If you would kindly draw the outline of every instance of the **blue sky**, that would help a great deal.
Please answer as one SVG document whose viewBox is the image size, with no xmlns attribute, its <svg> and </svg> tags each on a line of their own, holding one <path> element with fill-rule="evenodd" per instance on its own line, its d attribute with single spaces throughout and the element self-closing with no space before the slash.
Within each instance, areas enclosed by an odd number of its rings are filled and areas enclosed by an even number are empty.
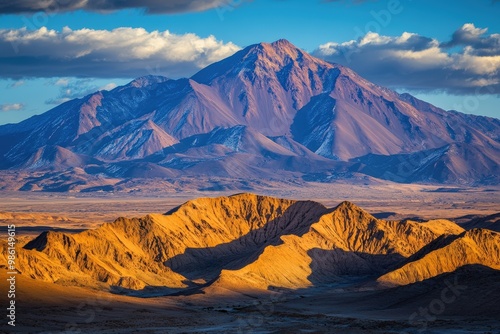
<svg viewBox="0 0 500 334">
<path fill-rule="evenodd" d="M 351 67 L 370 80 L 402 92 L 409 92 L 442 108 L 483 115 L 499 117 L 500 57 L 500 2 L 489 0 L 430 1 L 426 0 L 340 1 L 259 0 L 249 1 L 238 0 L 136 1 L 88 1 L 86 7 L 68 6 L 73 2 L 52 0 L 46 2 L 47 8 L 41 8 L 40 1 L 19 0 L 0 3 L 0 124 L 15 122 L 51 109 L 59 103 L 102 89 L 107 89 L 123 84 L 140 75 L 159 74 L 174 78 L 193 75 L 197 70 L 250 44 L 285 38 L 316 56 Z M 148 9 L 134 8 L 136 4 L 147 5 Z"/>
</svg>

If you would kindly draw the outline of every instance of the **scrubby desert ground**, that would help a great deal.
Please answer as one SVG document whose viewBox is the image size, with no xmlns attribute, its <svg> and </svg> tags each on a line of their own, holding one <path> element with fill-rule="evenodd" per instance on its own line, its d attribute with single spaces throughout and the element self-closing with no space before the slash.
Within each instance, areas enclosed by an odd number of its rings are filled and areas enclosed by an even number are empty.
<svg viewBox="0 0 500 334">
<path fill-rule="evenodd" d="M 218 291 L 216 299 L 211 295 L 200 294 L 145 298 L 126 296 L 86 287 L 66 286 L 34 280 L 18 275 L 16 301 L 18 307 L 15 330 L 2 324 L 2 331 L 25 333 L 500 333 L 500 318 L 498 305 L 491 304 L 490 300 L 500 300 L 500 273 L 486 268 L 473 268 L 482 272 L 481 279 L 471 283 L 468 270 L 442 275 L 424 282 L 383 290 L 358 277 L 327 286 L 296 290 L 279 290 L 266 293 L 259 291 Z M 0 194 L 0 224 L 4 233 L 8 224 L 16 224 L 18 243 L 24 244 L 46 230 L 55 229 L 71 233 L 93 228 L 121 217 L 139 217 L 152 213 L 164 213 L 192 198 L 228 195 L 234 192 L 149 193 L 119 194 L 106 193 L 80 194 L 14 192 Z M 332 208 L 345 200 L 349 200 L 379 218 L 390 220 L 444 218 L 463 223 L 475 217 L 490 215 L 499 212 L 500 187 L 468 188 L 392 184 L 380 185 L 311 184 L 306 187 L 270 190 L 261 194 L 293 199 L 311 199 Z M 451 281 L 468 287 L 451 303 L 447 303 L 437 316 L 421 316 L 421 310 L 436 306 L 436 300 L 441 300 L 442 292 Z M 3 298 L 7 287 L 3 269 L 0 283 Z M 489 291 L 484 291 L 483 286 L 488 286 Z"/>
<path fill-rule="evenodd" d="M 412 287 L 390 292 L 357 290 L 356 284 L 326 288 L 314 291 L 267 295 L 233 295 L 216 300 L 199 295 L 184 297 L 133 298 L 75 287 L 67 287 L 23 279 L 19 281 L 20 291 L 17 331 L 9 332 L 30 333 L 219 333 L 455 333 L 498 333 L 500 321 L 474 313 L 467 315 L 474 306 L 466 306 L 462 312 L 460 299 L 432 321 L 424 321 L 420 318 L 412 322 L 411 315 L 420 309 L 428 307 L 433 300 L 439 297 L 445 283 L 443 278 L 428 286 L 420 287 L 417 294 Z M 464 300 L 472 300 L 478 291 L 475 287 L 460 297 Z M 484 280 L 500 279 L 500 275 L 484 276 Z M 497 290 L 490 292 L 500 297 Z"/>
</svg>

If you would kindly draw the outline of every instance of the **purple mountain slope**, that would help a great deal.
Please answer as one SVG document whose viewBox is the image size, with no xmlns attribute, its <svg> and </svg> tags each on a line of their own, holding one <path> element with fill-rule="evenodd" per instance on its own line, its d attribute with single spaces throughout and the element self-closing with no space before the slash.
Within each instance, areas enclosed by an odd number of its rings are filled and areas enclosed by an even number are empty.
<svg viewBox="0 0 500 334">
<path fill-rule="evenodd" d="M 340 173 L 346 177 L 358 173 L 398 182 L 416 182 L 474 184 L 498 184 L 500 159 L 500 120 L 439 109 L 408 94 L 400 94 L 367 81 L 348 68 L 315 58 L 283 39 L 271 44 L 263 43 L 250 46 L 223 60 L 206 67 L 189 79 L 174 80 L 155 76 L 143 77 L 109 91 L 102 91 L 67 102 L 43 114 L 18 123 L 0 126 L 0 141 L 1 169 L 18 171 L 31 170 L 67 173 L 70 167 L 93 178 L 97 176 L 110 179 L 144 178 L 175 178 L 200 175 L 217 177 L 310 179 L 319 173 Z"/>
</svg>

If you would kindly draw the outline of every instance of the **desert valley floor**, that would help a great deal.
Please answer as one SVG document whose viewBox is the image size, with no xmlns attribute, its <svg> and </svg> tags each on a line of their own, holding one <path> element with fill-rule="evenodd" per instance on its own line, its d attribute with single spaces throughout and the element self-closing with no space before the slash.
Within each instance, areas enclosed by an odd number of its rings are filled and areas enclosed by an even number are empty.
<svg viewBox="0 0 500 334">
<path fill-rule="evenodd" d="M 332 282 L 293 289 L 286 286 L 266 289 L 232 289 L 231 285 L 217 284 L 194 276 L 193 281 L 201 288 L 183 290 L 177 293 L 163 293 L 161 289 L 142 294 L 123 288 L 84 285 L 81 281 L 52 283 L 44 279 L 33 279 L 22 273 L 17 276 L 16 311 L 16 330 L 2 325 L 0 332 L 41 333 L 500 333 L 500 270 L 479 264 L 474 264 L 461 267 L 454 271 L 409 284 L 385 286 L 368 275 L 341 275 Z M 44 231 L 55 230 L 70 236 L 114 221 L 119 217 L 143 217 L 150 214 L 163 214 L 192 199 L 203 197 L 230 196 L 231 192 L 226 193 L 194 192 L 190 193 L 78 194 L 12 192 L 0 194 L 0 224 L 5 232 L 7 225 L 15 224 L 19 247 L 25 246 Z M 311 184 L 306 187 L 269 190 L 258 195 L 298 200 L 312 200 L 332 209 L 344 201 L 349 201 L 377 218 L 377 222 L 410 219 L 414 221 L 437 219 L 448 219 L 459 224 L 470 224 L 473 219 L 497 214 L 499 210 L 500 187 L 468 188 L 394 184 L 376 185 Z M 0 282 L 2 297 L 7 289 L 4 268 Z M 447 287 L 458 291 L 453 298 L 444 299 Z M 499 243 L 492 243 L 492 257 L 498 256 Z M 4 255 L 6 250 L 3 232 L 1 248 Z M 415 254 L 414 262 L 422 260 Z M 35 243 L 33 247 L 46 248 Z M 290 240 L 289 234 L 282 239 Z"/>
</svg>

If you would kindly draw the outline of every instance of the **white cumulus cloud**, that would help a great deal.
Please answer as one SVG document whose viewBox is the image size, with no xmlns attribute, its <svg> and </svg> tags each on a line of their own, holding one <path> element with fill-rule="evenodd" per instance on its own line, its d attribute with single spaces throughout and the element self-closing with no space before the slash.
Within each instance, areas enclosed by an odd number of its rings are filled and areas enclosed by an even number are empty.
<svg viewBox="0 0 500 334">
<path fill-rule="evenodd" d="M 342 43 L 329 42 L 319 46 L 312 54 L 332 62 L 342 64 L 352 68 L 368 79 L 385 86 L 426 91 L 442 91 L 455 94 L 500 94 L 500 34 L 488 34 L 487 28 L 477 28 L 471 23 L 467 23 L 453 33 L 450 41 L 441 43 L 437 40 L 416 34 L 406 32 L 399 36 L 383 36 L 373 32 L 369 32 L 364 36 L 358 39 Z"/>
<path fill-rule="evenodd" d="M 11 104 L 0 104 L 0 109 L 2 112 L 15 111 L 24 109 L 24 105 L 21 103 L 15 103 Z"/>
<path fill-rule="evenodd" d="M 0 76 L 17 79 L 25 77 L 64 77 L 131 78 L 149 74 L 168 76 L 172 78 L 192 75 L 198 70 L 214 62 L 229 56 L 241 49 L 231 42 L 225 43 L 212 36 L 203 38 L 193 34 L 178 35 L 165 31 L 148 31 L 142 28 L 130 28 L 124 27 L 111 30 L 101 30 L 87 29 L 73 30 L 66 26 L 60 32 L 43 27 L 37 30 L 17 29 L 13 30 L 0 29 L 0 65 L 2 69 Z"/>
</svg>

